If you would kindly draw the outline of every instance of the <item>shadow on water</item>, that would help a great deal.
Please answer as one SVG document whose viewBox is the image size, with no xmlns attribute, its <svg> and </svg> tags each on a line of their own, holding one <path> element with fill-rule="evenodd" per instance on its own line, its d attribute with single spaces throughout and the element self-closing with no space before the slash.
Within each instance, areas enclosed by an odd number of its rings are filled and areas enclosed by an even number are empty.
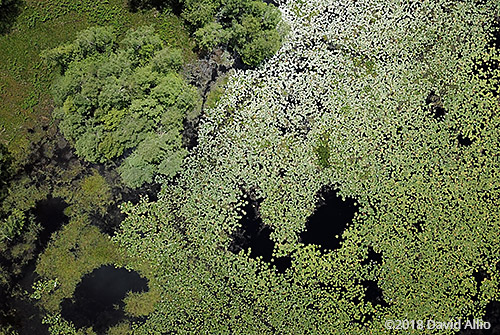
<svg viewBox="0 0 500 335">
<path fill-rule="evenodd" d="M 42 335 L 49 334 L 48 325 L 42 323 L 43 313 L 38 306 L 34 304 L 32 300 L 25 296 L 18 296 L 16 297 L 9 297 L 9 309 L 10 308 L 16 311 L 16 316 L 10 323 L 14 325 L 18 334 L 22 335 L 25 334 L 33 334 Z M 33 259 L 23 271 L 23 277 L 18 282 L 21 288 L 31 293 L 31 288 L 37 277 L 35 271 L 36 263 L 36 259 Z"/>
<path fill-rule="evenodd" d="M 306 223 L 306 229 L 300 236 L 302 243 L 319 245 L 321 248 L 333 250 L 340 248 L 341 237 L 342 233 L 354 217 L 355 213 L 359 210 L 354 199 L 348 198 L 344 200 L 338 196 L 336 190 L 325 189 L 320 191 L 319 198 L 315 211 L 308 219 Z"/>
<path fill-rule="evenodd" d="M 383 293 L 382 289 L 378 286 L 377 282 L 372 280 L 366 280 L 361 283 L 363 286 L 365 290 L 365 297 L 364 299 L 365 303 L 370 302 L 372 305 L 377 306 L 386 307 L 390 305 L 384 300 Z"/>
<path fill-rule="evenodd" d="M 480 295 L 481 290 L 481 286 L 484 280 L 489 280 L 490 276 L 485 270 L 480 268 L 472 273 L 472 279 L 473 277 L 475 283 L 476 293 L 474 297 L 473 298 L 474 302 L 479 300 L 478 296 Z"/>
<path fill-rule="evenodd" d="M 490 46 L 497 49 L 498 50 L 500 50 L 500 15 L 496 15 L 494 20 L 493 27 L 493 37 L 491 41 L 490 42 Z"/>
<path fill-rule="evenodd" d="M 39 238 L 42 248 L 46 246 L 52 234 L 56 231 L 61 228 L 61 226 L 69 222 L 69 218 L 64 214 L 64 209 L 68 206 L 62 198 L 53 198 L 50 196 L 46 199 L 42 200 L 38 202 L 33 210 L 33 213 L 38 223 L 40 223 L 43 229 L 40 234 Z"/>
<path fill-rule="evenodd" d="M 414 221 L 412 225 L 413 225 L 413 226 L 417 232 L 418 233 L 422 233 L 423 231 L 425 222 L 423 221 Z"/>
<path fill-rule="evenodd" d="M 366 280 L 361 282 L 362 287 L 363 286 L 365 293 L 363 300 L 364 304 L 371 303 L 372 306 L 378 309 L 378 307 L 388 307 L 389 303 L 384 299 L 382 289 L 379 287 L 377 282 L 372 280 Z M 359 324 L 363 324 L 366 322 L 370 322 L 374 317 L 374 312 L 370 312 L 365 314 L 359 319 L 355 319 L 354 322 Z"/>
<path fill-rule="evenodd" d="M 174 14 L 179 16 L 182 11 L 182 6 L 180 1 L 176 0 L 164 1 L 166 0 L 128 0 L 127 3 L 131 12 L 136 12 L 140 10 L 148 10 L 154 8 L 160 11 L 165 10 L 171 10 Z"/>
<path fill-rule="evenodd" d="M 86 327 L 92 327 L 98 333 L 102 333 L 109 327 L 117 324 L 125 318 L 123 299 L 129 291 L 136 292 L 142 292 L 148 290 L 147 280 L 135 272 L 130 272 L 123 268 L 116 268 L 112 266 L 102 266 L 102 267 L 83 277 L 82 281 L 77 286 L 75 290 L 73 299 L 64 299 L 61 305 L 62 309 L 61 314 L 64 318 L 72 322 L 77 328 Z"/>
<path fill-rule="evenodd" d="M 54 198 L 50 196 L 48 198 L 37 202 L 35 206 L 32 210 L 35 219 L 40 225 L 42 229 L 38 237 L 38 244 L 30 259 L 26 265 L 22 266 L 22 271 L 17 275 L 13 274 L 10 280 L 11 287 L 16 287 L 15 290 L 23 290 L 30 293 L 32 286 L 36 279 L 35 269 L 36 265 L 36 259 L 35 255 L 45 248 L 50 239 L 51 235 L 63 225 L 69 221 L 68 217 L 64 214 L 64 210 L 68 205 L 60 198 Z M 0 314 L 0 323 L 10 324 L 15 328 L 18 334 L 37 334 L 41 335 L 48 334 L 48 326 L 42 323 L 43 315 L 38 307 L 26 296 L 22 294 L 12 294 L 13 291 L 7 290 L 5 286 L 0 285 L 0 309 L 7 312 L 3 321 L 1 311 Z M 3 266 L 8 269 L 11 267 L 10 262 L 15 260 L 4 261 Z M 2 262 L 2 257 L 0 257 L 0 262 Z"/>
<path fill-rule="evenodd" d="M 287 257 L 273 258 L 272 255 L 275 243 L 275 242 L 270 239 L 271 229 L 263 224 L 258 211 L 259 202 L 250 202 L 243 207 L 244 215 L 240 221 L 241 227 L 236 230 L 232 235 L 232 243 L 228 249 L 234 253 L 237 253 L 242 250 L 251 249 L 250 257 L 254 258 L 261 257 L 263 261 L 273 264 L 277 268 L 278 272 L 283 273 L 291 266 L 291 258 Z"/>
</svg>

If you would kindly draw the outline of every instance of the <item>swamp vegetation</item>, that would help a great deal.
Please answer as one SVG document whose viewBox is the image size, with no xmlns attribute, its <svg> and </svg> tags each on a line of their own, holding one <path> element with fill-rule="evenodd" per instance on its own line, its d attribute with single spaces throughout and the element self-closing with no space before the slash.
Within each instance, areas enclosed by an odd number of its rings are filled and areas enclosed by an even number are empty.
<svg viewBox="0 0 500 335">
<path fill-rule="evenodd" d="M 275 1 L 229 0 L 136 0 L 130 1 L 0 0 L 0 334 L 396 334 L 402 331 L 387 329 L 385 320 L 407 319 L 444 321 L 482 319 L 491 323 L 490 330 L 461 330 L 460 334 L 495 334 L 500 328 L 500 85 L 500 4 L 496 0 L 426 1 L 349 0 Z M 424 334 L 455 334 L 455 329 L 427 329 Z M 408 329 L 403 332 L 422 335 L 422 330 Z"/>
</svg>

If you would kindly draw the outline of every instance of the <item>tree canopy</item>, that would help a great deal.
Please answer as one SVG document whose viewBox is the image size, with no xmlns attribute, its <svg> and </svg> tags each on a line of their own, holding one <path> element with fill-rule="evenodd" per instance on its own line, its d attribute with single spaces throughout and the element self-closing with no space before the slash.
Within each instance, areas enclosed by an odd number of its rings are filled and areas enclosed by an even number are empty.
<svg viewBox="0 0 500 335">
<path fill-rule="evenodd" d="M 210 50 L 219 45 L 226 45 L 238 52 L 243 62 L 248 65 L 255 66 L 271 56 L 276 52 L 281 44 L 281 37 L 277 30 L 281 17 L 280 12 L 275 6 L 261 1 L 243 0 L 205 0 L 201 1 L 189 0 L 182 0 L 183 7 L 181 15 L 196 29 L 194 34 L 200 47 L 206 50 Z"/>
<path fill-rule="evenodd" d="M 165 46 L 150 26 L 129 31 L 121 41 L 110 28 L 97 27 L 86 30 L 79 34 L 75 41 L 47 51 L 43 55 L 47 62 L 60 67 L 62 76 L 53 84 L 53 97 L 58 106 L 53 115 L 60 120 L 59 129 L 75 148 L 78 155 L 88 161 L 100 163 L 123 157 L 125 158 L 119 169 L 124 182 L 131 187 L 138 187 L 145 183 L 151 182 L 154 175 L 161 174 L 168 176 L 175 175 L 187 151 L 182 146 L 181 135 L 183 131 L 183 121 L 186 117 L 194 115 L 199 108 L 199 95 L 195 88 L 187 84 L 179 72 L 183 62 L 180 50 Z"/>
<path fill-rule="evenodd" d="M 255 66 L 275 54 L 282 42 L 285 30 L 281 23 L 281 13 L 275 5 L 270 2 L 253 0 L 185 0 L 173 1 L 151 0 L 133 0 L 128 3 L 133 8 L 148 8 L 154 6 L 161 9 L 170 9 L 174 11 L 179 11 L 181 16 L 191 27 L 199 48 L 209 52 L 218 47 L 226 47 L 232 51 L 236 51 L 240 56 L 243 63 L 250 66 Z"/>
</svg>

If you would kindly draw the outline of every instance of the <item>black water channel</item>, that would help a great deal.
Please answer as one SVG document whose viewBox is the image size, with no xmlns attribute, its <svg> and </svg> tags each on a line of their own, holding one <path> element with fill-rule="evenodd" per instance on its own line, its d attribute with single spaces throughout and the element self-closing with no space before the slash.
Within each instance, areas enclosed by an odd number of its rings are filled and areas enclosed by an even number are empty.
<svg viewBox="0 0 500 335">
<path fill-rule="evenodd" d="M 475 322 L 474 330 L 469 328 L 473 328 L 468 326 L 466 330 L 465 326 L 467 321 L 470 321 L 472 325 L 474 321 L 473 317 L 466 320 L 462 320 L 461 324 L 462 328 L 456 335 L 500 335 L 500 302 L 494 301 L 487 304 L 484 317 L 478 321 Z M 482 321 L 489 323 L 489 327 L 487 330 L 485 326 L 480 326 Z"/>
<path fill-rule="evenodd" d="M 92 327 L 99 334 L 105 333 L 106 329 L 114 325 L 127 318 L 124 312 L 124 305 L 123 298 L 125 298 L 128 292 L 143 292 L 148 290 L 148 281 L 137 273 L 129 271 L 123 268 L 118 268 L 111 266 L 102 266 L 102 267 L 83 277 L 81 282 L 77 285 L 72 299 L 64 299 L 61 305 L 62 309 L 61 315 L 67 320 L 71 321 L 77 328 L 86 327 Z"/>
</svg>

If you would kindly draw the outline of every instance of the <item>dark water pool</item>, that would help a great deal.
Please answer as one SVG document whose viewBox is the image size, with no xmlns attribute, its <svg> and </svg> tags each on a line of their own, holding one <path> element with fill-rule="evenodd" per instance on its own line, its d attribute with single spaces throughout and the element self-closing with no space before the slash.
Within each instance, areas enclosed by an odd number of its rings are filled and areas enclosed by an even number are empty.
<svg viewBox="0 0 500 335">
<path fill-rule="evenodd" d="M 381 253 L 375 252 L 373 248 L 372 247 L 368 247 L 368 249 L 367 258 L 362 261 L 361 264 L 361 265 L 365 266 L 370 264 L 374 264 L 381 265 L 383 261 L 383 256 Z"/>
<path fill-rule="evenodd" d="M 464 146 L 466 147 L 471 145 L 472 144 L 472 140 L 471 139 L 467 137 L 462 135 L 463 134 L 459 134 L 457 137 L 457 139 L 459 146 Z"/>
<path fill-rule="evenodd" d="M 33 213 L 35 216 L 37 222 L 41 224 L 42 228 L 39 238 L 42 247 L 45 247 L 53 233 L 61 228 L 65 224 L 69 222 L 69 218 L 64 214 L 64 209 L 69 206 L 61 198 L 49 196 L 48 198 L 37 202 L 35 208 L 33 209 Z"/>
<path fill-rule="evenodd" d="M 77 286 L 75 290 L 73 299 L 64 299 L 61 305 L 62 309 L 61 315 L 66 319 L 72 322 L 77 328 L 86 327 L 93 327 L 96 332 L 102 333 L 108 328 L 118 323 L 125 318 L 123 299 L 128 292 L 141 292 L 149 290 L 147 280 L 135 272 L 131 272 L 123 268 L 117 268 L 113 266 L 102 266 L 102 267 L 83 277 L 82 281 Z"/>
<path fill-rule="evenodd" d="M 372 280 L 366 280 L 361 283 L 365 290 L 365 295 L 364 299 L 365 303 L 370 302 L 372 305 L 386 307 L 390 305 L 385 301 L 382 289 L 379 287 L 377 282 Z"/>
<path fill-rule="evenodd" d="M 320 191 L 319 198 L 315 212 L 309 217 L 306 223 L 306 230 L 301 234 L 300 238 L 302 243 L 319 245 L 323 249 L 328 249 L 333 250 L 340 247 L 341 237 L 343 232 L 354 217 L 355 213 L 359 210 L 354 199 L 348 198 L 344 200 L 338 195 L 336 190 L 325 190 Z"/>
<path fill-rule="evenodd" d="M 263 223 L 258 212 L 259 201 L 254 201 L 249 203 L 242 209 L 245 213 L 243 217 L 240 221 L 241 227 L 234 232 L 232 236 L 232 242 L 230 249 L 232 252 L 237 253 L 241 250 L 245 250 L 251 248 L 250 256 L 254 258 L 258 257 L 262 257 L 262 260 L 276 266 L 277 271 L 281 273 L 285 272 L 291 265 L 291 257 L 282 257 L 274 259 L 272 256 L 275 242 L 270 239 L 271 229 Z"/>
</svg>

